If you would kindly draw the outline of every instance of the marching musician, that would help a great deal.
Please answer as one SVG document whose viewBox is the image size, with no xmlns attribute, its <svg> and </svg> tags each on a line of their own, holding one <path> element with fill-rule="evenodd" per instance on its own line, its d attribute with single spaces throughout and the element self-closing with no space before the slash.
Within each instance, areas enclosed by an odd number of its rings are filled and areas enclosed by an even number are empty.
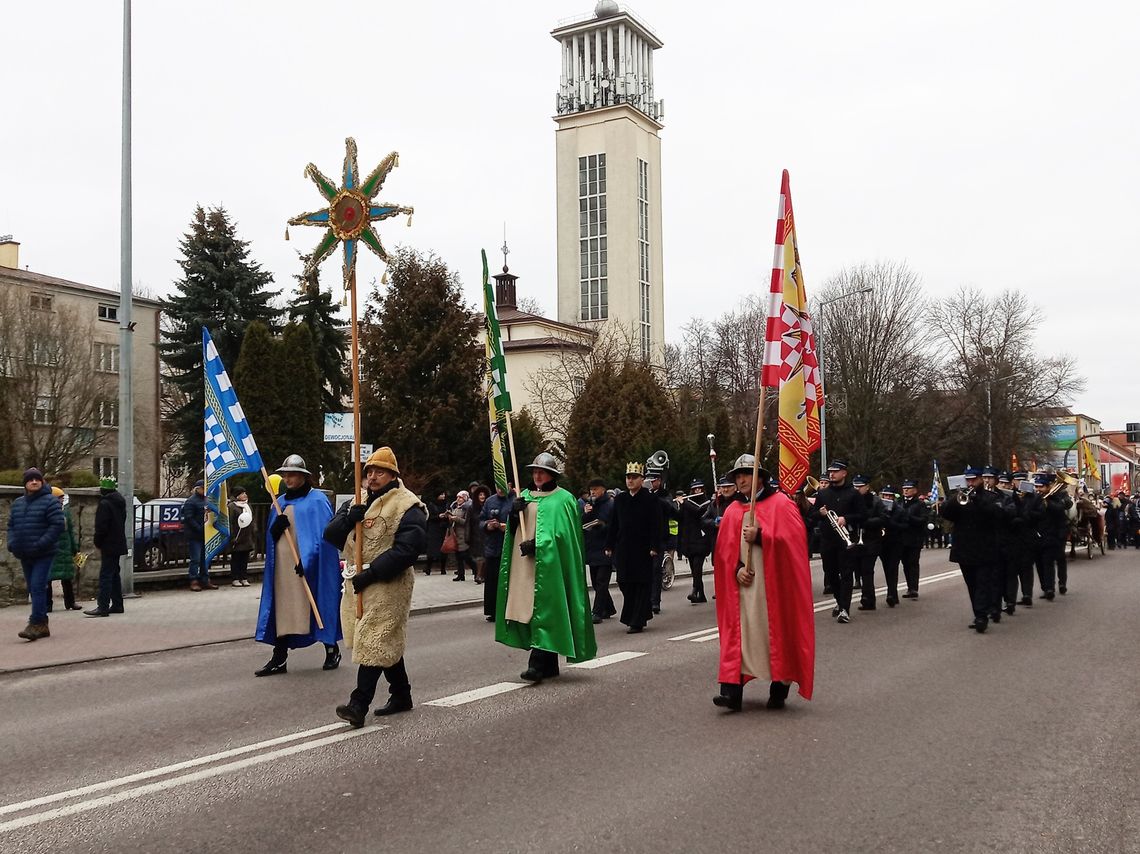
<svg viewBox="0 0 1140 854">
<path fill-rule="evenodd" d="M 907 591 L 902 598 L 917 599 L 919 595 L 920 569 L 920 554 L 930 528 L 930 518 L 928 505 L 918 496 L 918 484 L 915 479 L 903 480 L 901 502 L 905 515 L 906 525 L 900 536 L 901 560 Z"/>
<path fill-rule="evenodd" d="M 965 488 L 954 491 L 942 505 L 942 516 L 954 524 L 950 561 L 959 565 L 969 593 L 974 620 L 967 626 L 980 634 L 985 632 L 989 622 L 996 586 L 994 543 L 996 524 L 1002 513 L 995 493 L 981 488 L 981 470 L 969 465 L 964 472 Z"/>
<path fill-rule="evenodd" d="M 887 514 L 887 510 L 880 497 L 870 490 L 870 478 L 865 475 L 856 475 L 852 481 L 858 496 L 860 515 L 856 536 L 857 541 L 854 556 L 857 563 L 857 573 L 861 583 L 861 595 L 858 610 L 875 610 L 877 605 L 875 589 L 874 570 L 883 546 L 883 535 Z"/>
<path fill-rule="evenodd" d="M 1039 473 L 1035 480 L 1038 495 L 1041 499 L 1043 511 L 1037 523 L 1038 545 L 1036 562 L 1039 582 L 1042 589 L 1041 598 L 1051 601 L 1055 598 L 1055 583 L 1059 581 L 1059 589 L 1062 594 L 1066 593 L 1067 571 L 1065 547 L 1069 526 L 1067 513 L 1073 503 L 1063 483 L 1058 484 L 1056 476 L 1050 473 Z"/>
<path fill-rule="evenodd" d="M 1028 481 L 1028 473 L 1019 469 L 1012 474 L 1012 483 L 1014 487 L 1014 498 L 1018 506 L 1018 514 L 1015 523 L 1020 542 L 1015 554 L 1021 596 L 1017 603 L 1025 607 L 1033 607 L 1034 575 L 1038 546 L 1037 526 L 1044 513 L 1044 505 L 1036 490 L 1025 490 L 1022 485 Z"/>
<path fill-rule="evenodd" d="M 815 518 L 820 530 L 820 550 L 823 563 L 825 588 L 834 592 L 836 602 L 831 615 L 841 624 L 849 623 L 855 558 L 850 547 L 854 542 L 850 532 L 861 520 L 858 494 L 847 479 L 848 464 L 845 460 L 835 459 L 828 466 L 828 488 L 819 492 L 815 504 Z"/>
<path fill-rule="evenodd" d="M 907 531 L 906 511 L 900 497 L 891 485 L 885 485 L 878 493 L 886 511 L 883 541 L 880 556 L 883 567 L 887 590 L 885 601 L 888 607 L 894 607 L 899 603 L 898 584 L 898 571 L 902 557 L 903 539 Z"/>
<path fill-rule="evenodd" d="M 706 558 L 711 553 L 710 540 L 703 527 L 702 520 L 710 502 L 704 491 L 704 481 L 697 477 L 690 483 L 689 494 L 678 500 L 679 517 L 678 551 L 689 561 L 692 575 L 692 592 L 686 597 L 693 605 L 707 602 L 703 581 L 703 569 Z"/>
</svg>

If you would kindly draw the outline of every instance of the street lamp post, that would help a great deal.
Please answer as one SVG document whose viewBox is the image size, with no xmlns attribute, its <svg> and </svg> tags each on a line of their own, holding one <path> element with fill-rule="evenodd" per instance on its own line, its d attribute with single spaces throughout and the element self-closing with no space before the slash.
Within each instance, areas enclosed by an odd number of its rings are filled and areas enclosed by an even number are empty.
<svg viewBox="0 0 1140 854">
<path fill-rule="evenodd" d="M 826 467 L 828 463 L 826 441 L 826 414 L 827 410 L 824 375 L 824 357 L 822 339 L 822 323 L 820 329 L 816 330 L 816 351 L 819 370 L 819 397 L 823 404 L 820 409 L 820 440 L 821 466 Z M 828 305 L 856 295 L 873 292 L 871 285 L 820 302 L 820 320 L 823 320 L 823 309 Z"/>
<path fill-rule="evenodd" d="M 987 425 L 987 465 L 993 465 L 993 460 L 992 445 L 993 439 L 992 416 L 992 384 L 996 382 L 1003 382 L 1015 378 L 1017 374 L 1010 374 L 996 379 L 989 377 L 986 378 L 986 403 Z"/>
</svg>

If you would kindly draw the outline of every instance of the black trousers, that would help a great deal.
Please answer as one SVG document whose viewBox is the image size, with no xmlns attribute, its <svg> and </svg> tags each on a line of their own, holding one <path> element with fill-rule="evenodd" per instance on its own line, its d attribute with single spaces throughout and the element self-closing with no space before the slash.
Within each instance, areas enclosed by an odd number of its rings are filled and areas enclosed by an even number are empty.
<svg viewBox="0 0 1140 854">
<path fill-rule="evenodd" d="M 623 581 L 619 580 L 618 584 L 623 596 L 623 604 L 619 620 L 623 624 L 632 627 L 644 628 L 652 617 L 651 604 L 651 593 L 652 585 L 650 581 L 639 582 Z"/>
<path fill-rule="evenodd" d="M 1003 596 L 1006 604 L 1010 605 L 1017 604 L 1019 587 L 1023 587 L 1023 581 L 1026 563 L 1029 567 L 1029 582 L 1030 592 L 1023 595 L 1031 596 L 1032 584 L 1032 559 L 1027 560 L 1026 552 L 1023 547 L 1018 547 L 1006 556 L 1006 570 L 1004 580 Z"/>
<path fill-rule="evenodd" d="M 357 674 L 357 686 L 351 693 L 350 702 L 365 709 L 371 706 L 379 679 L 383 675 L 388 683 L 390 696 L 410 698 L 412 692 L 402 656 L 394 665 L 387 667 L 360 665 Z"/>
<path fill-rule="evenodd" d="M 1043 541 L 1039 548 L 1036 557 L 1036 565 L 1039 583 L 1043 593 L 1054 592 L 1059 562 L 1064 560 L 1065 544 L 1052 541 Z M 1067 579 L 1067 564 L 1066 566 L 1066 581 Z"/>
<path fill-rule="evenodd" d="M 876 603 L 875 582 L 875 567 L 878 561 L 878 555 L 876 551 L 864 550 L 856 554 L 857 570 L 861 585 L 861 604 L 870 607 L 875 607 Z"/>
<path fill-rule="evenodd" d="M 690 566 L 692 577 L 692 596 L 701 600 L 705 599 L 704 583 L 703 578 L 706 555 L 695 555 L 687 557 Z"/>
<path fill-rule="evenodd" d="M 529 667 L 541 673 L 546 677 L 559 676 L 559 669 L 558 654 L 554 652 L 540 649 L 531 649 L 528 662 Z"/>
<path fill-rule="evenodd" d="M 888 601 L 898 601 L 899 597 L 898 590 L 898 575 L 900 563 L 902 559 L 902 545 L 886 543 L 879 558 L 882 562 L 887 590 L 886 597 Z"/>
<path fill-rule="evenodd" d="M 483 600 L 485 616 L 492 617 L 496 616 L 498 586 L 502 553 L 486 557 L 484 563 L 484 581 Z"/>
<path fill-rule="evenodd" d="M 907 545 L 902 547 L 901 560 L 907 591 L 913 593 L 918 593 L 920 581 L 920 558 L 922 545 Z"/>
<path fill-rule="evenodd" d="M 75 604 L 74 587 L 73 579 L 60 579 L 65 607 L 69 609 Z M 46 598 L 47 604 L 46 610 L 50 613 L 53 609 L 53 598 L 51 582 L 49 579 Z"/>
<path fill-rule="evenodd" d="M 653 560 L 653 569 L 651 579 L 651 593 L 650 600 L 651 608 L 655 610 L 660 610 L 662 589 L 663 573 L 663 567 L 665 556 L 665 552 L 660 552 Z"/>
<path fill-rule="evenodd" d="M 123 611 L 123 601 L 120 571 L 120 557 L 102 552 L 97 599 L 97 609 L 102 610 L 107 610 L 119 612 Z"/>
<path fill-rule="evenodd" d="M 826 581 L 834 593 L 837 607 L 844 610 L 850 611 L 853 587 L 853 576 L 855 569 L 855 562 L 849 550 L 842 546 L 838 548 L 825 545 L 821 553 Z"/>
<path fill-rule="evenodd" d="M 239 581 L 246 580 L 247 576 L 247 571 L 250 555 L 250 551 L 235 551 L 231 553 L 231 579 Z"/>
<path fill-rule="evenodd" d="M 455 552 L 453 555 L 456 561 L 456 576 L 465 580 L 465 567 L 469 567 L 474 575 L 476 571 L 476 564 L 468 549 Z M 446 562 L 444 565 L 446 573 Z"/>
<path fill-rule="evenodd" d="M 612 576 L 613 568 L 612 564 L 590 564 L 589 568 L 592 587 L 595 593 L 592 611 L 593 616 L 604 619 L 613 616 L 617 611 L 610 592 L 610 583 Z"/>
<path fill-rule="evenodd" d="M 990 614 L 993 613 L 994 591 L 994 570 L 991 564 L 961 564 L 960 568 L 967 587 L 973 613 L 976 621 L 988 622 Z"/>
</svg>

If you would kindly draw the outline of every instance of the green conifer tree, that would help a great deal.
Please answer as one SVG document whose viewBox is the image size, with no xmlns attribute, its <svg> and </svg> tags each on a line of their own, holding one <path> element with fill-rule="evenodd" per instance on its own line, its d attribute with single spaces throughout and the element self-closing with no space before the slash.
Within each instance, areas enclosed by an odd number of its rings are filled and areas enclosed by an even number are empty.
<svg viewBox="0 0 1140 854">
<path fill-rule="evenodd" d="M 222 207 L 206 210 L 197 206 L 190 228 L 181 241 L 183 279 L 176 283 L 177 292 L 164 302 L 165 328 L 159 350 L 173 383 L 184 393 L 186 401 L 171 417 L 173 435 L 167 437 L 173 453 L 172 463 L 188 476 L 201 470 L 203 458 L 203 432 L 204 384 L 202 368 L 202 327 L 207 326 L 227 370 L 234 367 L 247 326 L 257 320 L 274 330 L 281 312 L 271 302 L 280 293 L 268 289 L 273 277 L 249 257 L 249 243 L 238 238 L 235 225 Z"/>
<path fill-rule="evenodd" d="M 349 336 L 345 328 L 348 321 L 340 317 L 340 306 L 334 302 L 331 290 L 321 291 L 318 270 L 307 275 L 303 272 L 294 276 L 300 290 L 287 309 L 289 322 L 305 324 L 311 332 L 318 371 L 321 378 L 321 401 L 324 412 L 341 412 L 345 399 L 352 393 L 349 365 Z M 307 256 L 303 256 L 302 261 L 307 262 Z"/>
<path fill-rule="evenodd" d="M 364 440 L 375 445 L 390 445 L 397 455 L 405 480 L 416 491 L 429 482 L 464 485 L 485 470 L 489 452 L 484 389 L 485 359 L 483 349 L 475 344 L 480 320 L 464 303 L 459 280 L 438 257 L 403 248 L 393 254 L 389 264 L 390 285 L 384 290 L 377 285 L 360 329 L 362 372 L 362 415 Z"/>
</svg>

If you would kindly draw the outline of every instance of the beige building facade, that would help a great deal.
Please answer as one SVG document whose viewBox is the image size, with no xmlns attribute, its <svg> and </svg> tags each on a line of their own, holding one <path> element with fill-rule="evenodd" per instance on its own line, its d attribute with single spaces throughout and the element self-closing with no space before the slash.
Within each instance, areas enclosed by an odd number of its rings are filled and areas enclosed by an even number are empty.
<svg viewBox="0 0 1140 854">
<path fill-rule="evenodd" d="M 0 373 L 12 391 L 7 404 L 31 413 L 24 423 L 22 415 L 13 421 L 13 451 L 18 467 L 39 466 L 54 469 L 53 460 L 67 461 L 62 470 L 88 470 L 98 476 L 118 477 L 118 394 L 120 325 L 118 319 L 120 293 L 19 268 L 19 244 L 9 237 L 0 237 L 0 360 Z M 136 296 L 132 301 L 135 456 L 135 489 L 154 495 L 159 494 L 161 438 L 159 368 L 160 302 Z M 48 461 L 29 458 L 37 453 L 48 455 Z M 31 443 L 23 428 L 35 433 Z"/>
</svg>

